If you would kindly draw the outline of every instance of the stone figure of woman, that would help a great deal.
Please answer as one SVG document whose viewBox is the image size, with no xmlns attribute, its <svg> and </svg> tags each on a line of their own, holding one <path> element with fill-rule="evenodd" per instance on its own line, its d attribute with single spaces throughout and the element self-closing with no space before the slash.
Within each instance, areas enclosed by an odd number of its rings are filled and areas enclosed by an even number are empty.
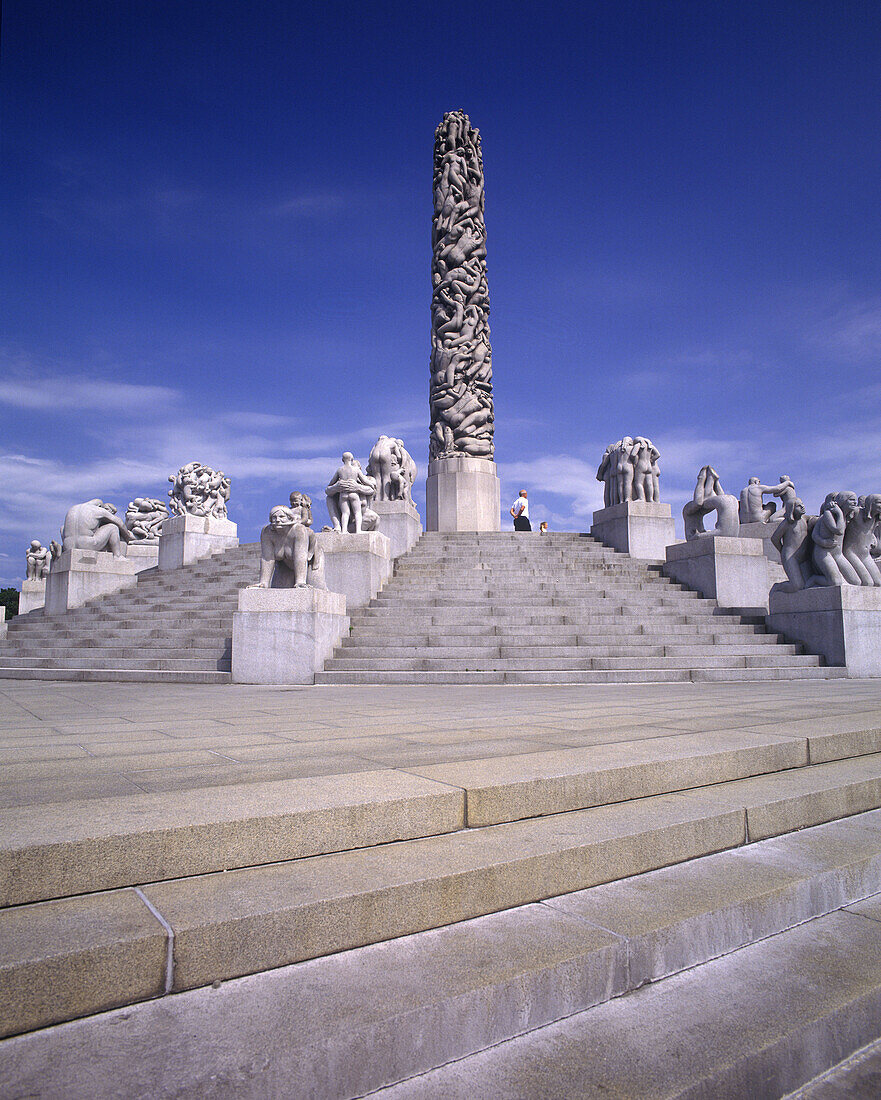
<svg viewBox="0 0 881 1100">
<path fill-rule="evenodd" d="M 881 517 L 881 494 L 871 494 L 858 499 L 859 508 L 846 525 L 843 543 L 843 555 L 857 573 L 862 585 L 881 587 L 881 570 L 871 554 L 871 547 L 874 541 L 876 525 Z"/>
<path fill-rule="evenodd" d="M 844 556 L 843 545 L 847 523 L 858 511 L 858 499 L 855 493 L 845 491 L 828 495 L 812 528 L 814 577 L 811 582 L 813 586 L 839 586 L 847 584 L 860 585 L 860 578 L 853 566 Z"/>
</svg>

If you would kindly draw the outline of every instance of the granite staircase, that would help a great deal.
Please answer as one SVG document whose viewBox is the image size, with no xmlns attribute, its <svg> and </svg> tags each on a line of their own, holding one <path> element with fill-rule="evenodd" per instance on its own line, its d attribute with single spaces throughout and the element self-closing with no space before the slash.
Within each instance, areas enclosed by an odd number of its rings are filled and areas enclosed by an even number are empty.
<svg viewBox="0 0 881 1100">
<path fill-rule="evenodd" d="M 19 678 L 65 680 L 218 683 L 230 682 L 232 617 L 237 607 L 239 589 L 255 582 L 260 548 L 256 544 L 235 546 L 221 554 L 174 571 L 145 570 L 134 587 L 96 599 L 61 616 L 49 618 L 41 609 L 11 620 L 6 641 L 0 644 L 0 678 Z"/>
<path fill-rule="evenodd" d="M 866 717 L 824 724 L 810 720 L 449 763 L 300 779 L 25 806 L 0 810 L 0 1035 L 0 1088 L 5 1096 L 93 1100 L 180 1097 L 349 1098 L 388 1088 L 389 1098 L 710 1097 L 777 1099 L 879 1037 L 881 1026 L 881 728 Z"/>
<path fill-rule="evenodd" d="M 827 678 L 843 675 L 843 670 L 824 666 L 822 660 L 766 631 L 761 620 L 721 613 L 715 601 L 702 598 L 662 575 L 659 566 L 629 558 L 581 534 L 524 535 L 511 533 L 451 534 L 427 533 L 396 566 L 395 574 L 368 607 L 351 612 L 352 630 L 315 680 L 320 684 L 539 683 L 590 683 Z"/>
</svg>

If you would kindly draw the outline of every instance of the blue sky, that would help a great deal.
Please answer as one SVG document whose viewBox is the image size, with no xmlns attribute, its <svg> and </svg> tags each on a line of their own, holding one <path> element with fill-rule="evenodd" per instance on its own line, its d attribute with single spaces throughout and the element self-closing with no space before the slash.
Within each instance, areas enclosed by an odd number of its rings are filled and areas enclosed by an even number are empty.
<svg viewBox="0 0 881 1100">
<path fill-rule="evenodd" d="M 749 476 L 791 475 L 811 510 L 831 488 L 881 492 L 881 6 L 873 2 L 727 2 L 491 3 L 460 9 L 434 3 L 324 3 L 4 0 L 2 17 L 3 305 L 0 317 L 0 584 L 18 584 L 29 538 L 52 539 L 69 504 L 98 495 L 123 507 L 133 495 L 165 496 L 168 474 L 195 458 L 232 476 L 231 516 L 249 541 L 292 487 L 311 492 L 324 523 L 323 488 L 346 448 L 365 458 L 379 432 L 401 435 L 421 467 L 417 497 L 423 501 L 428 432 L 431 164 L 434 129 L 445 110 L 463 107 L 483 134 L 497 449 L 505 508 L 521 486 L 529 488 L 533 515 L 559 529 L 587 529 L 602 492 L 593 477 L 605 444 L 625 434 L 651 436 L 661 449 L 662 495 L 679 512 L 704 461 L 714 464 L 727 491 L 738 493 Z"/>
</svg>

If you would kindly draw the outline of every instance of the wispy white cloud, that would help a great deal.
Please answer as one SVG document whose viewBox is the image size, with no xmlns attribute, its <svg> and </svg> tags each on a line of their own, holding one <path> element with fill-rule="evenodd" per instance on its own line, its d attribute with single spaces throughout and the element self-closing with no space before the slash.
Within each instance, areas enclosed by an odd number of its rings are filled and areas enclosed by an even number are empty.
<svg viewBox="0 0 881 1100">
<path fill-rule="evenodd" d="M 881 299 L 873 299 L 849 302 L 834 308 L 808 331 L 809 343 L 839 358 L 853 362 L 864 362 L 881 358 Z"/>
<path fill-rule="evenodd" d="M 0 381 L 0 404 L 10 407 L 35 412 L 68 412 L 75 410 L 101 412 L 125 412 L 148 413 L 175 403 L 181 398 L 179 392 L 169 387 L 118 382 L 104 379 L 80 377 L 51 377 L 36 375 L 27 376 L 17 371 Z"/>
</svg>

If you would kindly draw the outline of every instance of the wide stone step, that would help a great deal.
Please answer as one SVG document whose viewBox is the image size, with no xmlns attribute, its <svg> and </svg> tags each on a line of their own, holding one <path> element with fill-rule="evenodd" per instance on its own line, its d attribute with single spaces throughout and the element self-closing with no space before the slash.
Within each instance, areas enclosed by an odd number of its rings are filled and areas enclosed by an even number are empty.
<svg viewBox="0 0 881 1100">
<path fill-rule="evenodd" d="M 706 652 L 707 645 L 723 645 L 736 650 L 745 647 L 786 645 L 779 635 L 752 633 L 724 633 L 701 635 L 698 642 L 690 643 L 684 633 L 644 634 L 631 638 L 618 633 L 599 633 L 579 634 L 573 629 L 545 633 L 523 632 L 517 635 L 496 635 L 480 632 L 469 634 L 395 634 L 391 639 L 386 632 L 377 631 L 371 634 L 364 630 L 343 640 L 338 652 L 343 653 L 353 650 L 393 646 L 404 654 L 414 648 L 456 648 L 464 650 L 502 647 L 510 651 L 508 656 L 527 655 L 524 650 L 549 646 L 577 649 L 584 647 L 611 647 L 618 648 L 645 647 L 663 650 L 671 655 L 687 651 Z M 780 652 L 796 652 L 798 648 L 786 646 Z"/>
<path fill-rule="evenodd" d="M 689 970 L 539 1028 L 375 1093 L 377 1100 L 466 1100 L 475 1096 L 515 1097 L 639 1097 L 648 1100 L 707 1097 L 717 1100 L 775 1100 L 818 1075 L 878 1036 L 881 1013 L 881 955 L 877 950 L 877 923 L 881 918 L 881 898 L 876 895 Z M 878 1095 L 870 1077 L 866 1093 L 830 1091 L 826 1097 Z M 689 1043 L 684 1036 L 700 1036 Z"/>
<path fill-rule="evenodd" d="M 6 668 L 33 669 L 100 669 L 113 668 L 121 671 L 134 670 L 195 672 L 202 671 L 230 671 L 230 658 L 217 657 L 199 658 L 170 658 L 163 652 L 162 656 L 145 655 L 125 658 L 119 653 L 107 656 L 94 656 L 78 650 L 61 656 L 45 657 L 11 655 L 4 653 L 0 659 Z"/>
<path fill-rule="evenodd" d="M 612 1000 L 653 982 L 652 989 L 670 989 L 665 979 L 721 957 L 740 975 L 744 956 L 731 954 L 762 940 L 778 950 L 788 929 L 812 933 L 808 946 L 816 948 L 817 919 L 839 910 L 830 966 L 811 971 L 808 980 L 827 979 L 815 987 L 813 1021 L 826 1016 L 843 1023 L 842 1012 L 861 1002 L 862 1012 L 834 1030 L 834 1043 L 813 1041 L 810 1057 L 791 1060 L 810 1075 L 873 1036 L 858 1020 L 879 1024 L 871 987 L 881 982 L 870 936 L 881 880 L 879 814 L 869 813 L 590 889 L 272 971 L 96 1015 L 73 1028 L 49 1027 L 0 1044 L 0 1069 L 11 1095 L 62 1096 L 75 1100 L 153 1095 L 207 1095 L 219 1081 L 237 1081 L 249 1094 L 350 1098 L 410 1078 L 519 1036 L 599 1005 L 641 1011 L 639 999 Z M 133 992 L 94 966 L 79 987 L 80 1005 L 105 1007 Z M 493 1083 L 467 1096 L 589 1096 L 583 1082 L 559 1092 L 544 1087 L 565 1067 L 543 1067 L 535 1090 Z M 579 1050 L 576 1064 L 609 1074 L 616 1072 L 621 1047 L 597 1059 L 592 1039 Z M 769 979 L 778 981 L 800 973 L 805 944 L 800 941 L 791 959 L 762 960 Z M 729 1001 L 714 988 L 699 998 L 689 984 L 690 1011 Z M 670 1015 L 656 1012 L 647 1025 L 627 1036 L 626 1050 Z M 40 1015 L 31 995 L 20 1000 L 19 1028 Z M 758 1030 L 752 1020 L 770 993 L 747 1006 L 745 1027 Z M 507 1062 L 520 1048 L 509 1042 L 489 1053 Z M 662 1034 L 658 1044 L 681 1053 L 674 1038 Z M 77 945 L 83 955 L 97 932 L 90 930 Z M 822 998 L 834 981 L 834 1013 Z M 434 1074 L 407 1087 L 433 1087 Z M 789 1076 L 775 1095 L 804 1079 Z M 780 1017 L 759 1022 L 781 1031 Z M 686 1060 L 691 1067 L 699 1054 L 692 1044 Z M 616 1095 L 652 1095 L 648 1087 Z M 729 1029 L 739 1033 L 740 1021 L 728 1016 Z M 799 1004 L 797 996 L 783 996 L 782 1005 Z M 116 1036 L 124 1021 L 125 1042 Z"/>
<path fill-rule="evenodd" d="M 733 669 L 705 668 L 657 668 L 651 669 L 629 668 L 614 670 L 552 670 L 522 669 L 515 671 L 354 671 L 322 671 L 316 673 L 315 684 L 412 684 L 416 685 L 467 684 L 478 686 L 484 684 L 591 684 L 674 683 L 710 681 L 733 681 L 803 679 L 832 679 L 846 676 L 846 669 L 824 666 L 787 667 L 770 665 L 766 667 Z"/>
<path fill-rule="evenodd" d="M 706 645 L 653 646 L 636 644 L 624 645 L 595 644 L 588 640 L 582 645 L 562 646 L 558 644 L 509 646 L 504 644 L 459 646 L 437 644 L 413 647 L 378 644 L 368 650 L 362 646 L 342 645 L 338 651 L 338 656 L 328 663 L 327 668 L 354 667 L 367 667 L 366 662 L 385 662 L 374 667 L 395 667 L 384 663 L 405 662 L 396 667 L 421 667 L 408 662 L 441 660 L 465 662 L 474 667 L 473 661 L 516 661 L 528 667 L 611 667 L 598 663 L 607 660 L 631 661 L 641 659 L 695 662 L 694 667 L 707 667 L 706 662 L 720 661 L 723 668 L 728 661 L 752 662 L 758 661 L 775 663 L 778 657 L 804 656 L 794 644 L 758 649 L 754 646 L 727 646 L 724 654 L 714 655 Z M 551 665 L 552 661 L 585 661 L 584 665 Z M 820 660 L 814 655 L 806 655 L 804 663 L 816 664 Z"/>
<path fill-rule="evenodd" d="M 61 990 L 76 990 L 74 1015 L 109 1007 L 106 998 L 91 1006 L 81 987 L 85 961 L 95 953 L 96 937 L 113 964 L 93 969 L 92 979 L 100 985 L 102 972 L 127 975 L 130 1002 L 170 990 L 188 989 L 478 917 L 739 846 L 871 809 L 881 804 L 881 760 L 873 757 L 813 766 L 666 795 L 368 847 L 147 884 L 135 890 L 121 889 L 11 907 L 0 914 L 5 1010 L 16 1012 L 6 1030 L 21 1029 L 23 1005 L 45 1016 L 24 1021 L 25 1028 L 44 1025 L 47 1004 L 57 1013 L 65 1002 Z M 444 787 L 438 796 L 460 805 L 461 792 Z"/>
<path fill-rule="evenodd" d="M 15 679 L 108 682 L 138 682 L 164 684 L 173 683 L 202 684 L 227 684 L 231 682 L 231 673 L 226 671 L 198 671 L 188 672 L 180 671 L 134 670 L 109 667 L 100 669 L 78 668 L 17 668 L 2 664 L 5 654 L 0 650 L 0 679 Z"/>
<path fill-rule="evenodd" d="M 689 656 L 651 656 L 637 652 L 624 656 L 592 656 L 588 654 L 521 657 L 467 656 L 463 658 L 443 653 L 430 656 L 397 657 L 374 654 L 362 657 L 348 656 L 329 659 L 324 667 L 326 671 L 343 670 L 384 671 L 407 670 L 424 671 L 523 672 L 555 670 L 630 670 L 705 669 L 794 668 L 818 666 L 821 659 L 814 655 L 780 654 L 775 650 L 767 654 L 749 655 L 736 654 Z"/>
</svg>

